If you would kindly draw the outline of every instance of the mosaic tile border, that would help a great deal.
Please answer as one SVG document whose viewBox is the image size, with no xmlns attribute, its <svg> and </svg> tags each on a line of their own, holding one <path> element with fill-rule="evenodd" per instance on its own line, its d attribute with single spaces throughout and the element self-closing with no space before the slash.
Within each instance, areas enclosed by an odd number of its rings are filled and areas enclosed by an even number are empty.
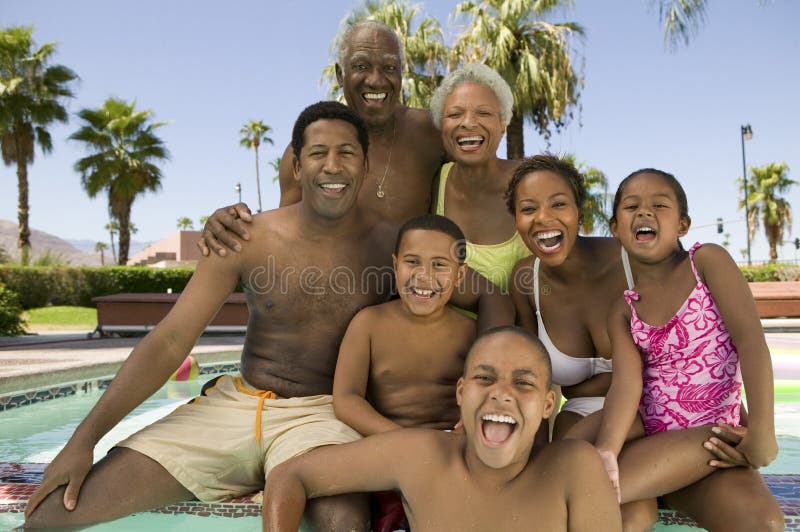
<svg viewBox="0 0 800 532">
<path fill-rule="evenodd" d="M 18 392 L 0 397 L 0 411 L 32 405 L 45 401 L 67 397 L 82 393 L 87 393 L 95 389 L 104 390 L 113 379 L 113 375 L 99 378 L 65 383 L 41 389 Z M 240 370 L 240 362 L 227 362 L 225 363 L 215 363 L 203 364 L 199 366 L 199 375 L 218 373 L 225 373 L 236 372 Z"/>
<path fill-rule="evenodd" d="M 46 464 L 0 462 L 0 513 L 16 513 L 24 511 L 25 503 L 38 486 Z M 208 516 L 233 518 L 246 517 L 259 517 L 261 513 L 261 492 L 248 496 L 229 500 L 222 503 L 204 503 L 197 501 L 188 501 L 152 510 L 153 513 L 168 514 L 189 514 L 197 516 Z M 785 529 L 800 531 L 800 474 L 768 474 L 763 476 L 785 515 Z M 694 522 L 686 516 L 675 511 L 661 509 L 659 513 L 659 521 L 663 524 L 697 526 Z"/>
</svg>

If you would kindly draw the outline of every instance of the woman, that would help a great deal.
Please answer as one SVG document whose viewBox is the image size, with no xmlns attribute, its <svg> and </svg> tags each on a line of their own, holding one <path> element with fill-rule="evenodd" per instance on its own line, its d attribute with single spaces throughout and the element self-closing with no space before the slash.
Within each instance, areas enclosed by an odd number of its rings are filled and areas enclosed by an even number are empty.
<svg viewBox="0 0 800 532">
<path fill-rule="evenodd" d="M 507 192 L 508 209 L 515 214 L 517 230 L 534 255 L 520 261 L 515 268 L 511 290 L 521 325 L 536 331 L 551 353 L 554 380 L 585 377 L 582 382 L 571 388 L 561 388 L 567 397 L 574 397 L 574 393 L 588 397 L 605 395 L 610 380 L 602 359 L 609 359 L 611 355 L 606 323 L 608 308 L 632 282 L 626 279 L 626 270 L 620 245 L 615 239 L 579 236 L 578 232 L 584 191 L 582 177 L 571 164 L 552 156 L 542 155 L 524 160 L 514 173 Z M 703 527 L 713 530 L 783 530 L 783 515 L 759 474 L 748 466 L 721 469 L 679 490 L 681 479 L 691 475 L 683 471 L 674 471 L 675 491 L 663 497 L 670 506 L 691 516 Z M 584 401 L 574 409 L 560 413 L 556 421 L 554 437 L 577 437 L 594 441 L 603 398 Z M 636 441 L 625 448 L 629 458 L 652 461 L 663 460 L 669 470 L 668 452 L 696 452 L 694 445 L 685 449 L 670 439 L 653 437 Z M 635 506 L 623 506 L 623 518 L 628 529 L 644 528 L 655 518 L 655 505 L 637 502 Z M 742 434 L 729 434 L 724 437 L 736 443 Z"/>
<path fill-rule="evenodd" d="M 514 266 L 519 259 L 528 256 L 530 252 L 516 231 L 514 218 L 506 209 L 504 195 L 509 181 L 519 162 L 500 159 L 496 153 L 512 114 L 513 96 L 508 85 L 497 72 L 482 64 L 469 64 L 447 75 L 433 95 L 431 102 L 432 119 L 437 128 L 441 130 L 443 144 L 450 162 L 443 165 L 435 185 L 431 212 L 446 216 L 456 222 L 465 234 L 467 241 L 467 264 L 505 291 Z"/>
</svg>

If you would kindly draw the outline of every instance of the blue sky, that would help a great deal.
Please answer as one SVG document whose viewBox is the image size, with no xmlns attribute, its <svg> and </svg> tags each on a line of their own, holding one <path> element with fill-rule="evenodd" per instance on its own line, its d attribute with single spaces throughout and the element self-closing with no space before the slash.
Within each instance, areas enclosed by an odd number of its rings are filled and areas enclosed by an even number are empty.
<svg viewBox="0 0 800 532">
<path fill-rule="evenodd" d="M 253 154 L 239 146 L 239 129 L 248 119 L 262 119 L 273 128 L 274 145 L 261 148 L 262 195 L 265 208 L 277 207 L 279 192 L 266 161 L 277 157 L 288 143 L 294 118 L 304 106 L 325 97 L 327 88 L 319 84 L 321 70 L 330 62 L 329 46 L 342 19 L 360 3 L 349 0 L 306 1 L 234 0 L 225 3 L 194 0 L 71 0 L 67 3 L 44 0 L 0 0 L 0 25 L 34 25 L 36 42 L 58 41 L 56 62 L 73 68 L 81 79 L 68 109 L 73 115 L 84 107 L 99 107 L 109 95 L 135 101 L 139 107 L 154 110 L 156 120 L 170 122 L 159 131 L 172 155 L 163 168 L 163 188 L 134 202 L 132 218 L 139 230 L 135 240 L 155 241 L 175 230 L 177 218 L 187 216 L 195 220 L 236 199 L 234 185 L 241 181 L 244 201 L 257 205 Z M 570 126 L 550 139 L 550 151 L 575 153 L 578 159 L 607 173 L 612 189 L 632 170 L 650 166 L 672 171 L 686 187 L 694 226 L 687 240 L 721 242 L 714 221 L 721 216 L 731 237 L 730 252 L 739 261 L 746 240 L 743 213 L 737 210 L 738 189 L 735 181 L 742 173 L 740 126 L 750 122 L 755 135 L 745 144 L 748 166 L 786 160 L 792 177 L 800 181 L 800 72 L 799 1 L 711 0 L 705 24 L 690 44 L 672 52 L 665 49 L 656 6 L 648 0 L 576 0 L 574 7 L 551 21 L 577 21 L 586 28 L 586 36 L 576 49 L 583 54 L 585 82 L 580 108 Z M 53 126 L 54 152 L 46 157 L 37 151 L 35 163 L 29 167 L 31 226 L 65 238 L 105 240 L 106 198 L 88 199 L 72 166 L 84 154 L 81 146 L 66 139 L 79 126 L 75 117 L 66 125 Z M 16 220 L 17 187 L 14 167 L 0 167 L 0 218 Z M 422 3 L 424 12 L 439 19 L 449 37 L 459 32 L 448 16 L 457 2 L 436 0 Z M 548 149 L 547 142 L 526 127 L 526 154 Z M 753 259 L 767 258 L 766 241 L 760 232 L 753 243 Z M 800 185 L 788 195 L 800 221 Z M 781 249 L 781 258 L 796 258 L 793 244 Z M 800 233 L 795 221 L 792 238 Z"/>
</svg>

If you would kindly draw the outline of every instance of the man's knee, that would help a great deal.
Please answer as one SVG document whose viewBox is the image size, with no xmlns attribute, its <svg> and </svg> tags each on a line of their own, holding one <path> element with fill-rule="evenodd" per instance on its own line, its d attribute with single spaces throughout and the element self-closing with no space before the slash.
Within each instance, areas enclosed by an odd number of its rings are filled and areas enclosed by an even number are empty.
<svg viewBox="0 0 800 532">
<path fill-rule="evenodd" d="M 25 521 L 25 528 L 52 528 L 69 524 L 69 520 L 70 514 L 63 505 L 63 498 L 65 490 L 64 485 L 49 494 L 37 507 Z"/>
<path fill-rule="evenodd" d="M 367 494 L 349 494 L 308 500 L 307 509 L 307 517 L 315 532 L 336 531 L 345 531 L 368 532 L 370 528 L 369 501 Z"/>
</svg>

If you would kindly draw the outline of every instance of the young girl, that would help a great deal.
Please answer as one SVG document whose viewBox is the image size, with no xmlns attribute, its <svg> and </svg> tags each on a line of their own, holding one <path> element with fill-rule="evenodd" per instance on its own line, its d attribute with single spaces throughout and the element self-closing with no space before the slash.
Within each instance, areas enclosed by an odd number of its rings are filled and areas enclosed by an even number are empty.
<svg viewBox="0 0 800 532">
<path fill-rule="evenodd" d="M 658 170 L 646 169 L 635 172 L 623 180 L 615 196 L 611 231 L 629 254 L 635 285 L 611 307 L 608 326 L 612 347 L 614 370 L 596 443 L 613 483 L 619 490 L 617 458 L 638 410 L 648 434 L 716 424 L 726 427 L 712 429 L 716 434 L 741 434 L 727 443 L 719 438 L 705 444 L 720 460 L 712 460 L 710 466 L 726 461 L 758 468 L 771 462 L 777 454 L 773 414 L 773 378 L 771 360 L 752 296 L 744 278 L 724 248 L 711 244 L 695 244 L 686 252 L 678 239 L 687 233 L 691 222 L 684 190 L 672 175 Z M 739 429 L 742 381 L 747 391 L 749 413 L 747 429 Z"/>
</svg>

